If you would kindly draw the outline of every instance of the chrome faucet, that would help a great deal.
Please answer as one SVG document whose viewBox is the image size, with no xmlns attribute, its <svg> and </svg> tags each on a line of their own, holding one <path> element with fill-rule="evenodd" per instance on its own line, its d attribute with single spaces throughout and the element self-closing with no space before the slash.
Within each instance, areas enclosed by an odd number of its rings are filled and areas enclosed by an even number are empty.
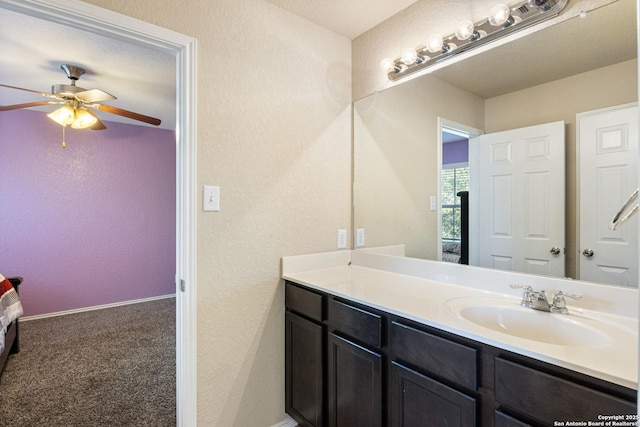
<svg viewBox="0 0 640 427">
<path fill-rule="evenodd" d="M 569 314 L 566 304 L 565 296 L 577 300 L 581 298 L 581 296 L 560 291 L 555 292 L 552 300 L 552 304 L 549 304 L 544 290 L 538 291 L 534 291 L 532 287 L 527 285 L 519 285 L 513 284 L 509 286 L 514 289 L 522 289 L 524 290 L 522 299 L 520 305 L 524 307 L 546 312 L 565 314 Z"/>
</svg>

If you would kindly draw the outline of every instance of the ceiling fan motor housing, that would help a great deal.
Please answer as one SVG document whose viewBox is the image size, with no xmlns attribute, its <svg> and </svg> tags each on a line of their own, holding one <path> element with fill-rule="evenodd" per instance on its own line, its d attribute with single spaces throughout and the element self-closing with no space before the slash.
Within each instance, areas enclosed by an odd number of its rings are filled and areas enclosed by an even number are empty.
<svg viewBox="0 0 640 427">
<path fill-rule="evenodd" d="M 73 98 L 73 94 L 80 92 L 86 91 L 86 89 L 73 85 L 60 84 L 52 85 L 51 90 L 52 95 L 57 95 L 59 96 Z"/>
</svg>

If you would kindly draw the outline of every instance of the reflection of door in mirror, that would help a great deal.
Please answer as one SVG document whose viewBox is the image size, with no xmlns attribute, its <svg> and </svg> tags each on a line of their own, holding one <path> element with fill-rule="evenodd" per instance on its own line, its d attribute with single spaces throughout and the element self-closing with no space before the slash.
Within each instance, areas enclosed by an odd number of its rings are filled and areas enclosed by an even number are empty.
<svg viewBox="0 0 640 427">
<path fill-rule="evenodd" d="M 498 269 L 551 276 L 564 277 L 565 273 L 565 196 L 564 187 L 565 165 L 565 125 L 563 121 L 549 123 L 483 135 L 470 140 L 470 177 L 469 204 L 471 222 L 469 228 L 469 264 Z"/>
<path fill-rule="evenodd" d="M 469 138 L 481 135 L 483 131 L 456 122 L 438 117 L 439 142 L 438 147 L 438 198 L 439 202 L 437 206 L 438 214 L 438 260 L 454 263 L 468 264 L 468 214 L 469 164 Z"/>
<path fill-rule="evenodd" d="M 584 280 L 626 286 L 636 287 L 638 283 L 638 222 L 633 220 L 614 230 L 609 229 L 608 224 L 621 206 L 638 185 L 638 108 L 635 103 L 603 109 L 577 114 L 579 158 L 579 222 L 579 279 Z"/>
<path fill-rule="evenodd" d="M 446 128 L 442 133 L 442 169 L 440 178 L 441 198 L 441 223 L 442 245 L 442 260 L 446 262 L 461 263 L 463 245 L 462 232 L 463 227 L 460 192 L 468 191 L 468 134 Z"/>
</svg>

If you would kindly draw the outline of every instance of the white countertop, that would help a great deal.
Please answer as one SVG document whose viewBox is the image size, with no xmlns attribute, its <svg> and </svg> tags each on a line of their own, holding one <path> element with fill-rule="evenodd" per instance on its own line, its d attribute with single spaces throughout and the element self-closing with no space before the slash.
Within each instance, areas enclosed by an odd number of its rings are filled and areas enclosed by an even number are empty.
<svg viewBox="0 0 640 427">
<path fill-rule="evenodd" d="M 427 325 L 487 344 L 566 368 L 630 388 L 638 389 L 638 326 L 637 311 L 638 291 L 583 282 L 544 278 L 456 265 L 446 265 L 437 262 L 351 251 L 336 252 L 283 258 L 283 278 L 334 295 L 345 298 Z M 498 302 L 518 309 L 522 291 L 508 288 L 509 283 L 532 285 L 536 290 L 545 289 L 549 292 L 558 289 L 583 295 L 583 300 L 572 305 L 568 299 L 569 315 L 552 314 L 530 310 L 538 316 L 561 316 L 560 321 L 580 320 L 581 324 L 593 325 L 598 329 L 606 330 L 609 339 L 596 339 L 587 346 L 567 346 L 520 338 L 480 326 L 456 315 L 456 305 L 470 298 L 479 301 Z M 452 283 L 452 277 L 460 283 Z"/>
</svg>

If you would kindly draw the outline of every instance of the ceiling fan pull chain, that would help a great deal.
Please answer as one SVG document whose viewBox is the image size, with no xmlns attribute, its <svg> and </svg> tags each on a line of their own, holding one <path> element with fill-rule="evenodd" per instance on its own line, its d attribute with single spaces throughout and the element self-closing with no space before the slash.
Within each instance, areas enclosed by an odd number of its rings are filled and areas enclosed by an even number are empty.
<svg viewBox="0 0 640 427">
<path fill-rule="evenodd" d="M 62 128 L 63 133 L 62 142 L 62 147 L 63 149 L 66 148 L 65 135 L 66 125 L 63 125 Z"/>
</svg>

